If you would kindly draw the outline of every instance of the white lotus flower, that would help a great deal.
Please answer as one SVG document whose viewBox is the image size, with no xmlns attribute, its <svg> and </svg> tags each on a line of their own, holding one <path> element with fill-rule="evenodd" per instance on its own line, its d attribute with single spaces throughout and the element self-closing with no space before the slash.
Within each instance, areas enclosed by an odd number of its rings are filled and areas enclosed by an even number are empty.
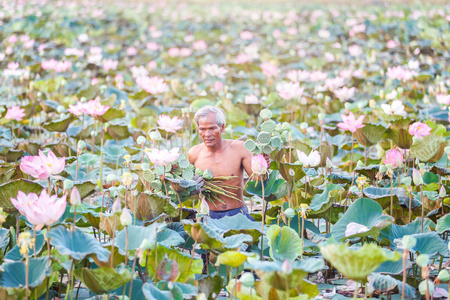
<svg viewBox="0 0 450 300">
<path fill-rule="evenodd" d="M 308 168 L 309 167 L 314 167 L 320 164 L 321 158 L 319 152 L 316 150 L 311 151 L 309 155 L 306 155 L 304 152 L 297 150 L 298 160 L 302 163 L 304 167 Z"/>
<path fill-rule="evenodd" d="M 356 234 L 363 233 L 369 231 L 369 228 L 364 225 L 356 223 L 357 222 L 352 222 L 348 224 L 345 231 L 345 237 L 351 236 Z"/>
<path fill-rule="evenodd" d="M 405 107 L 402 102 L 401 100 L 394 100 L 391 105 L 387 104 L 381 104 L 381 106 L 385 113 L 389 115 L 399 115 L 403 116 L 407 114 L 406 113 L 404 109 Z"/>
</svg>

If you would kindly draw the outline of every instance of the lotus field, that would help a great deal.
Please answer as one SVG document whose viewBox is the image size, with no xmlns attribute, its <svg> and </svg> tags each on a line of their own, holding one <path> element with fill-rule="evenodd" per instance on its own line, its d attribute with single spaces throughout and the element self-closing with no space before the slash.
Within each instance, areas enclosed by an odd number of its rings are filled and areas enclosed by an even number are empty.
<svg viewBox="0 0 450 300">
<path fill-rule="evenodd" d="M 329 299 L 363 298 L 406 299 L 449 298 L 450 165 L 449 123 L 450 95 L 450 6 L 414 3 L 407 6 L 326 5 L 210 3 L 188 4 L 170 2 L 24 1 L 1 1 L 0 26 L 0 299 Z M 240 142 L 253 157 L 251 176 L 241 189 L 253 221 L 241 214 L 214 220 L 209 209 L 225 196 L 233 198 L 240 188 L 225 184 L 230 178 L 193 166 L 187 151 L 203 142 L 193 117 L 206 104 L 224 109 L 226 122 L 222 138 Z M 270 165 L 262 158 L 270 154 Z"/>
</svg>

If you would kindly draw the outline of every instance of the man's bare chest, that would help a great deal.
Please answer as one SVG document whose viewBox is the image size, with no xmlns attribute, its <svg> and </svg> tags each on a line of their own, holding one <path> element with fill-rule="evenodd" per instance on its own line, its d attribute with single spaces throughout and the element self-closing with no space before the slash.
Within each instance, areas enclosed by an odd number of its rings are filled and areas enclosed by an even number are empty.
<svg viewBox="0 0 450 300">
<path fill-rule="evenodd" d="M 218 155 L 214 156 L 208 155 L 199 156 L 195 162 L 195 167 L 202 170 L 209 169 L 213 176 L 239 176 L 242 172 L 242 163 L 240 158 L 233 155 L 227 155 L 226 153 L 223 155 Z"/>
</svg>

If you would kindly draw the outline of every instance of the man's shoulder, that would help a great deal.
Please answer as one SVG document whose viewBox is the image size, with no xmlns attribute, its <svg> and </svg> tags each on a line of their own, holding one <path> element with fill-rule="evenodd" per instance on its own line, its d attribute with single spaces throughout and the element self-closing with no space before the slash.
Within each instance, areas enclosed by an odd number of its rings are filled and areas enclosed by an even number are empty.
<svg viewBox="0 0 450 300">
<path fill-rule="evenodd" d="M 240 149 L 245 148 L 244 141 L 238 140 L 226 140 L 230 142 L 230 147 L 237 148 L 235 149 Z"/>
<path fill-rule="evenodd" d="M 196 160 L 199 154 L 204 147 L 204 143 L 193 146 L 188 152 L 188 158 L 191 163 Z"/>
</svg>

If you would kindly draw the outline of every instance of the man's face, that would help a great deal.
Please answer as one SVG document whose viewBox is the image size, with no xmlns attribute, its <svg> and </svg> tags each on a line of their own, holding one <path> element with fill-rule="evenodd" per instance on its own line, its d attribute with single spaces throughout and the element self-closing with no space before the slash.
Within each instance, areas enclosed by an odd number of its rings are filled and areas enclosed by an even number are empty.
<svg viewBox="0 0 450 300">
<path fill-rule="evenodd" d="M 222 134 L 224 131 L 224 125 L 220 126 L 217 123 L 215 114 L 211 113 L 206 116 L 207 117 L 202 117 L 198 119 L 198 130 L 201 137 L 206 147 L 212 147 L 216 146 L 218 142 L 222 140 Z"/>
</svg>

